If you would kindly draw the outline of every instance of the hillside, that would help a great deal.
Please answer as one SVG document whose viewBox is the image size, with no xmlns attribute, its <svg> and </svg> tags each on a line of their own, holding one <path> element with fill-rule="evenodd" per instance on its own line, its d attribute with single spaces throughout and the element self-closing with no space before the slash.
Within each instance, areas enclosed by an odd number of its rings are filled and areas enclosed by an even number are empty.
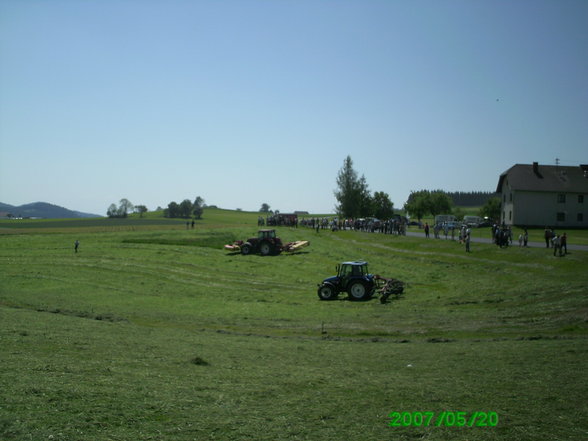
<svg viewBox="0 0 588 441">
<path fill-rule="evenodd" d="M 86 218 L 101 217 L 100 215 L 80 212 L 72 210 L 52 204 L 44 202 L 35 202 L 18 206 L 14 206 L 0 202 L 0 212 L 2 217 L 9 215 L 16 217 L 32 217 L 52 219 L 79 218 Z"/>
</svg>

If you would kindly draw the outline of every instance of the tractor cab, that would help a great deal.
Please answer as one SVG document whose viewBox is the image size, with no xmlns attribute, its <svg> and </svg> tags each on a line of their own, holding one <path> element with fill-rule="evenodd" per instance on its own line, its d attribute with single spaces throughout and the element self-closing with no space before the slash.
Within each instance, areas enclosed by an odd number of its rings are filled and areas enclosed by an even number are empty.
<svg viewBox="0 0 588 441">
<path fill-rule="evenodd" d="M 341 264 L 337 265 L 337 274 L 340 279 L 347 279 L 351 277 L 360 277 L 365 276 L 369 274 L 368 270 L 368 266 L 367 262 L 361 261 L 356 261 L 354 262 L 344 262 Z"/>
<path fill-rule="evenodd" d="M 274 229 L 263 229 L 258 231 L 258 238 L 259 240 L 268 239 L 275 239 L 276 237 L 276 233 Z"/>
</svg>

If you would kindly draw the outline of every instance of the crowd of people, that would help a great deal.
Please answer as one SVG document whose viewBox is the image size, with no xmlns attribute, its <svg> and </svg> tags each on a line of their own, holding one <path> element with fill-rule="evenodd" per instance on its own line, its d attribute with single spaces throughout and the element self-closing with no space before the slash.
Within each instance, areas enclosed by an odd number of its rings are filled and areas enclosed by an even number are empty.
<svg viewBox="0 0 588 441">
<path fill-rule="evenodd" d="M 258 226 L 269 225 L 279 225 L 295 227 L 299 225 L 313 229 L 317 231 L 324 230 L 338 231 L 343 230 L 350 230 L 374 233 L 401 235 L 406 235 L 408 219 L 400 215 L 388 220 L 380 220 L 373 218 L 347 219 L 323 217 L 312 217 L 300 219 L 288 215 L 264 218 L 260 216 L 258 222 Z M 454 222 L 439 222 L 431 228 L 427 222 L 418 226 L 424 230 L 425 237 L 429 238 L 431 229 L 435 238 L 440 239 L 443 234 L 445 239 L 458 240 L 460 244 L 465 245 L 466 252 L 470 252 L 471 234 L 471 227 Z M 561 256 L 568 254 L 567 247 L 567 233 L 557 234 L 552 228 L 546 227 L 544 235 L 545 243 L 547 248 L 553 248 L 553 254 Z M 507 225 L 494 224 L 491 228 L 492 242 L 501 248 L 511 246 L 513 242 L 513 234 L 511 226 Z M 518 236 L 519 247 L 527 247 L 529 238 L 527 227 Z"/>
<path fill-rule="evenodd" d="M 300 222 L 301 225 L 314 229 L 318 231 L 328 229 L 332 231 L 345 230 L 350 230 L 377 233 L 402 235 L 406 234 L 407 222 L 406 218 L 399 217 L 386 220 L 381 220 L 373 218 L 345 219 L 322 217 L 324 218 L 312 217 L 303 219 Z"/>
<path fill-rule="evenodd" d="M 496 224 L 492 226 L 492 237 L 493 243 L 502 248 L 511 245 L 513 240 L 512 231 L 511 227 L 507 225 L 498 225 Z M 527 237 L 529 236 L 525 233 Z"/>
<path fill-rule="evenodd" d="M 567 235 L 565 232 L 561 235 L 557 233 L 552 229 L 546 226 L 544 233 L 544 239 L 546 244 L 546 248 L 553 247 L 553 255 L 556 256 L 559 252 L 559 256 L 564 256 L 562 255 L 568 254 L 567 247 Z"/>
</svg>

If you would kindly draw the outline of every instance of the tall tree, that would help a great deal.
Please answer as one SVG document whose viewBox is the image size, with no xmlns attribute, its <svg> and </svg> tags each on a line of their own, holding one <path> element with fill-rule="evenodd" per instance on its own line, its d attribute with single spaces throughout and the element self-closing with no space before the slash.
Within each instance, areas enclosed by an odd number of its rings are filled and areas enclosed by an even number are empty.
<svg viewBox="0 0 588 441">
<path fill-rule="evenodd" d="M 359 213 L 360 217 L 366 217 L 373 216 L 374 210 L 373 200 L 371 195 L 364 175 L 362 175 L 358 182 L 358 187 Z"/>
<path fill-rule="evenodd" d="M 263 203 L 259 211 L 263 213 L 268 213 L 270 211 L 270 207 L 267 203 Z"/>
<path fill-rule="evenodd" d="M 360 179 L 353 167 L 353 162 L 349 154 L 344 161 L 343 167 L 339 170 L 336 182 L 338 189 L 333 192 L 338 202 L 336 210 L 339 215 L 346 218 L 355 218 L 363 215 L 366 216 L 365 212 L 371 209 L 369 190 L 364 175 Z"/>
</svg>

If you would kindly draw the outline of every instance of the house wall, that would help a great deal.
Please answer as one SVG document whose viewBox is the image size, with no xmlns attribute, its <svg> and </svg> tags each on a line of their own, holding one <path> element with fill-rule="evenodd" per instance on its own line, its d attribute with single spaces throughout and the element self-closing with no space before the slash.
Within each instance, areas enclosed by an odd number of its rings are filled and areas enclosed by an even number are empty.
<svg viewBox="0 0 588 441">
<path fill-rule="evenodd" d="M 508 191 L 506 194 L 507 203 L 503 204 L 503 211 L 504 221 L 507 225 L 565 227 L 588 228 L 588 196 L 575 193 L 540 192 L 520 191 Z M 583 202 L 579 201 L 578 196 L 582 196 Z M 581 214 L 581 220 L 578 220 L 578 214 Z M 512 203 L 510 197 L 512 193 Z"/>
<path fill-rule="evenodd" d="M 501 223 L 507 225 L 513 225 L 515 212 L 514 209 L 514 194 L 508 183 L 508 179 L 505 179 L 502 188 L 500 196 L 501 198 Z"/>
</svg>

